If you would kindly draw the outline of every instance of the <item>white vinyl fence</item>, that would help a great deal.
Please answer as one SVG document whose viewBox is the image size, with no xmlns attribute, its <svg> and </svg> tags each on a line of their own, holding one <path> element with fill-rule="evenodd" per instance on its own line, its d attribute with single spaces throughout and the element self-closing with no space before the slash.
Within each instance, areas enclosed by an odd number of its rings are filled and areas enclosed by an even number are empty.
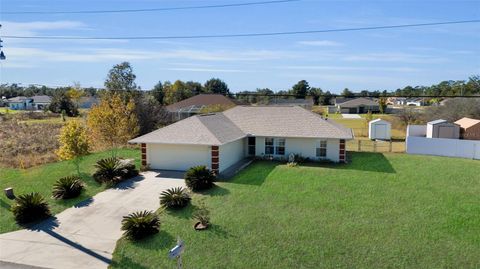
<svg viewBox="0 0 480 269">
<path fill-rule="evenodd" d="M 439 138 L 427 138 L 424 136 L 426 132 L 426 126 L 410 125 L 407 129 L 406 148 L 406 152 L 410 154 L 419 154 L 466 158 L 480 160 L 480 141 L 474 140 L 447 139 Z"/>
</svg>

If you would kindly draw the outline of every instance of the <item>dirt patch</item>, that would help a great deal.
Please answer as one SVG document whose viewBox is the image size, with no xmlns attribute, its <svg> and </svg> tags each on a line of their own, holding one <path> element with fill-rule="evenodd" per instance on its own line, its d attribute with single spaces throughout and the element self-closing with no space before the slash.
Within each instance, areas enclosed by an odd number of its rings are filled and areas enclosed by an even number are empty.
<svg viewBox="0 0 480 269">
<path fill-rule="evenodd" d="M 62 124 L 45 123 L 39 124 L 32 124 L 22 123 L 17 119 L 4 119 L 0 121 L 0 167 L 26 168 L 50 162 L 56 161 L 57 157 L 54 152 L 58 147 L 58 137 Z"/>
</svg>

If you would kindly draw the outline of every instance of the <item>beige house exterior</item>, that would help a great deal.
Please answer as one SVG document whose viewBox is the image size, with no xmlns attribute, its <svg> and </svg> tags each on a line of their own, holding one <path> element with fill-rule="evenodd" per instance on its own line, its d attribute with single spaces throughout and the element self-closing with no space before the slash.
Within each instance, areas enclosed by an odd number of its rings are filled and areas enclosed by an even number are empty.
<svg viewBox="0 0 480 269">
<path fill-rule="evenodd" d="M 346 140 L 353 139 L 352 131 L 333 122 L 323 119 L 317 114 L 297 106 L 237 106 L 226 111 L 193 116 L 134 139 L 128 142 L 141 144 L 142 152 L 142 164 L 147 165 L 152 169 L 184 171 L 193 166 L 202 165 L 209 167 L 217 173 L 221 173 L 246 158 L 259 158 L 287 160 L 290 154 L 299 154 L 313 161 L 327 160 L 340 163 L 346 161 Z"/>
<path fill-rule="evenodd" d="M 461 119 L 456 121 L 455 124 L 459 125 L 461 129 L 460 130 L 460 136 L 462 139 L 473 140 L 480 140 L 480 120 L 465 117 Z"/>
</svg>

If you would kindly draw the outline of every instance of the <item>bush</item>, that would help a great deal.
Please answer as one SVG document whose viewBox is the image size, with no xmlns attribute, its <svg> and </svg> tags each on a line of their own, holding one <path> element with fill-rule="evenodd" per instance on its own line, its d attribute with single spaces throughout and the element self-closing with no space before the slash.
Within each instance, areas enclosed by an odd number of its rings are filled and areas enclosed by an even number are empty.
<svg viewBox="0 0 480 269">
<path fill-rule="evenodd" d="M 129 239 L 134 240 L 138 240 L 150 235 L 158 233 L 160 228 L 160 220 L 156 214 L 150 211 L 138 211 L 140 212 L 135 212 L 123 217 L 121 230 L 124 231 L 124 236 Z"/>
<path fill-rule="evenodd" d="M 199 205 L 198 209 L 194 212 L 193 217 L 196 220 L 202 224 L 202 225 L 207 226 L 210 224 L 210 212 L 209 210 L 203 202 L 202 201 Z"/>
<path fill-rule="evenodd" d="M 79 176 L 68 176 L 59 179 L 54 183 L 53 187 L 52 196 L 56 199 L 66 199 L 78 197 L 81 193 L 84 187 L 84 185 Z"/>
<path fill-rule="evenodd" d="M 194 191 L 205 190 L 210 188 L 213 187 L 216 178 L 213 172 L 204 166 L 196 166 L 191 168 L 186 172 L 185 176 L 185 180 L 186 184 L 190 189 Z"/>
<path fill-rule="evenodd" d="M 33 221 L 40 220 L 47 218 L 51 215 L 48 205 L 43 196 L 38 193 L 33 193 L 21 195 L 15 199 L 15 203 L 12 205 L 11 210 L 14 215 L 15 219 L 19 223 L 28 223 Z"/>
<path fill-rule="evenodd" d="M 160 204 L 164 207 L 171 209 L 179 209 L 184 207 L 187 206 L 191 199 L 185 189 L 181 187 L 176 187 L 178 188 L 172 188 L 162 192 L 160 196 Z"/>
<path fill-rule="evenodd" d="M 93 177 L 97 182 L 102 183 L 114 184 L 126 179 L 137 176 L 139 172 L 135 169 L 135 165 L 132 160 L 121 160 L 117 158 L 113 157 L 99 160 L 95 165 L 96 169 L 95 174 L 94 172 Z"/>
</svg>

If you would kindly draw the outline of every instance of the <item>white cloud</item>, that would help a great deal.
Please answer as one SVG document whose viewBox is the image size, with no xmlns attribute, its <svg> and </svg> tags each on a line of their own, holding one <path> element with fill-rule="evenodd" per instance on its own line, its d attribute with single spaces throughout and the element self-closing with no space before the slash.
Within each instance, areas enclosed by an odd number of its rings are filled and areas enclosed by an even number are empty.
<svg viewBox="0 0 480 269">
<path fill-rule="evenodd" d="M 380 66 L 376 67 L 372 67 L 344 66 L 339 66 L 319 65 L 299 65 L 295 66 L 283 66 L 277 67 L 278 69 L 299 70 L 311 70 L 334 71 L 378 71 L 401 72 L 417 72 L 422 70 L 422 69 L 407 67 L 384 67 Z"/>
<path fill-rule="evenodd" d="M 206 72 L 225 73 L 243 73 L 248 72 L 250 71 L 235 69 L 224 69 L 204 68 L 193 68 L 175 67 L 173 68 L 168 68 L 165 70 L 175 71 L 179 71 L 198 72 Z"/>
<path fill-rule="evenodd" d="M 412 54 L 406 53 L 392 53 L 369 53 L 356 55 L 346 56 L 342 59 L 346 61 L 367 62 L 387 62 L 408 63 L 428 64 L 435 63 L 440 63 L 448 61 L 444 58 L 425 55 Z"/>
<path fill-rule="evenodd" d="M 38 35 L 38 33 L 42 31 L 57 30 L 87 29 L 87 25 L 80 21 L 76 21 L 63 20 L 59 21 L 42 21 L 22 22 L 6 21 L 2 22 L 2 35 L 9 36 L 33 36 Z"/>
<path fill-rule="evenodd" d="M 275 59 L 283 59 L 293 57 L 292 53 L 279 51 L 258 50 L 236 51 L 215 51 L 193 50 L 137 50 L 110 48 L 84 49 L 84 48 L 59 51 L 60 50 L 50 50 L 34 48 L 20 47 L 9 47 L 8 52 L 10 61 L 33 62 L 45 61 L 62 62 L 101 62 L 113 60 L 121 61 L 163 59 L 174 59 L 178 60 L 224 62 L 251 61 L 259 61 Z"/>
<path fill-rule="evenodd" d="M 327 40 L 312 40 L 308 41 L 301 41 L 297 42 L 298 44 L 308 46 L 315 46 L 330 47 L 334 47 L 343 46 L 344 44 L 339 42 Z"/>
</svg>

